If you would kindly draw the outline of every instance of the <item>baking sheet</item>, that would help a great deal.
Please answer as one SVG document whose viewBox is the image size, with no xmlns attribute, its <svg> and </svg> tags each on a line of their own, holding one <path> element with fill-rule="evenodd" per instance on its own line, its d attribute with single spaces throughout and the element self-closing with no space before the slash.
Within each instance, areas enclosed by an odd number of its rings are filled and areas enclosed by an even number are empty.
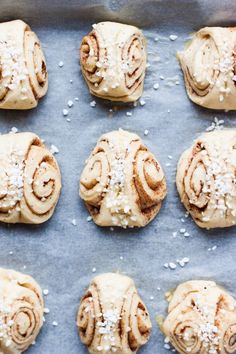
<svg viewBox="0 0 236 354">
<path fill-rule="evenodd" d="M 61 197 L 55 213 L 50 221 L 40 226 L 0 225 L 1 246 L 0 251 L 0 266 L 25 272 L 35 277 L 43 289 L 49 289 L 49 294 L 45 299 L 50 312 L 36 343 L 28 352 L 32 354 L 64 354 L 87 353 L 77 335 L 75 320 L 79 300 L 85 288 L 95 274 L 112 271 L 119 271 L 133 278 L 150 312 L 153 325 L 153 330 L 150 342 L 139 352 L 145 354 L 165 354 L 164 339 L 156 325 L 155 318 L 157 314 L 165 314 L 166 307 L 164 293 L 179 283 L 191 279 L 213 279 L 224 286 L 236 296 L 235 250 L 236 246 L 235 228 L 207 231 L 199 229 L 190 218 L 185 218 L 185 211 L 178 198 L 174 182 L 176 164 L 182 151 L 191 145 L 192 141 L 211 124 L 214 118 L 224 119 L 226 127 L 236 127 L 236 113 L 221 113 L 203 109 L 190 102 L 186 95 L 181 72 L 175 56 L 176 50 L 181 48 L 192 32 L 206 25 L 234 25 L 236 5 L 233 1 L 200 0 L 126 1 L 44 1 L 17 1 L 1 0 L 1 21 L 19 18 L 28 22 L 37 33 L 43 45 L 47 60 L 49 75 L 49 92 L 36 109 L 29 111 L 0 111 L 0 131 L 5 134 L 14 126 L 21 131 L 33 131 L 46 141 L 47 146 L 54 144 L 60 149 L 57 158 L 60 165 L 63 179 L 63 187 Z M 87 221 L 88 213 L 78 195 L 78 181 L 83 165 L 101 134 L 120 127 L 133 131 L 141 136 L 146 144 L 159 160 L 164 168 L 168 184 L 168 195 L 158 216 L 144 229 L 109 231 Z M 78 50 L 81 39 L 90 30 L 93 23 L 108 19 L 134 24 L 143 28 L 148 41 L 149 66 L 147 73 L 143 98 L 147 104 L 143 106 L 121 105 L 112 118 L 109 110 L 115 105 L 91 97 L 81 75 L 78 60 Z M 184 257 L 189 257 L 190 261 L 183 269 L 179 266 L 174 270 L 164 268 L 165 262 L 174 262 Z M 178 231 L 183 228 L 191 235 L 186 238 Z M 75 103 L 70 110 L 67 106 L 68 99 Z M 179 36 L 175 42 L 168 38 L 173 34 Z M 66 118 L 62 113 L 64 107 L 70 111 Z M 157 91 L 152 88 L 157 82 L 161 86 Z M 98 103 L 93 109 L 89 103 L 94 100 Z M 62 68 L 57 65 L 61 61 L 65 62 Z M 77 222 L 76 227 L 71 223 L 74 218 Z M 53 327 L 53 321 L 57 321 L 59 326 Z M 133 112 L 129 118 L 125 112 Z M 150 134 L 144 136 L 146 128 Z M 173 238 L 173 232 L 177 232 L 177 236 Z M 96 273 L 91 272 L 96 267 Z"/>
</svg>

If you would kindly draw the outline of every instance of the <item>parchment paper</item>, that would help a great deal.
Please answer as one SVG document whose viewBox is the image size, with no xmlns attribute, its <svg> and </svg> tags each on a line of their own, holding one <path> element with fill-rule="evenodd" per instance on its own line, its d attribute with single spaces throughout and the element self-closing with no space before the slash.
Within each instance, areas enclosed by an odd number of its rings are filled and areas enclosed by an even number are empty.
<svg viewBox="0 0 236 354">
<path fill-rule="evenodd" d="M 207 231 L 199 229 L 190 218 L 185 218 L 185 211 L 179 200 L 174 183 L 176 163 L 183 150 L 191 145 L 193 140 L 210 125 L 214 118 L 225 119 L 225 127 L 236 127 L 236 113 L 221 113 L 199 108 L 188 100 L 176 56 L 177 49 L 181 49 L 192 32 L 206 25 L 224 25 L 235 24 L 236 3 L 232 1 L 201 0 L 119 1 L 59 1 L 1 0 L 1 21 L 20 18 L 30 24 L 41 40 L 46 54 L 49 73 L 49 92 L 36 109 L 29 111 L 0 111 L 0 131 L 5 134 L 14 126 L 21 131 L 33 131 L 43 138 L 48 146 L 54 144 L 60 149 L 56 157 L 60 165 L 63 178 L 62 194 L 55 214 L 49 222 L 40 226 L 0 225 L 0 266 L 25 272 L 34 276 L 43 289 L 49 289 L 49 294 L 45 299 L 50 312 L 35 345 L 29 350 L 29 354 L 65 354 L 88 353 L 78 339 L 75 320 L 80 297 L 94 275 L 102 272 L 119 271 L 133 278 L 151 314 L 153 330 L 150 342 L 140 351 L 144 354 L 163 354 L 167 352 L 163 347 L 164 339 L 154 320 L 157 314 L 165 314 L 166 308 L 164 294 L 179 283 L 191 279 L 213 279 L 224 286 L 236 297 L 236 274 L 235 270 L 236 236 L 235 228 Z M 144 229 L 137 230 L 116 230 L 102 229 L 87 221 L 88 213 L 78 195 L 78 181 L 84 162 L 101 134 L 120 127 L 133 131 L 141 136 L 147 145 L 160 161 L 165 171 L 168 183 L 168 196 L 155 220 Z M 137 107 L 120 105 L 112 118 L 109 111 L 114 105 L 95 98 L 96 107 L 92 108 L 89 103 L 93 100 L 81 75 L 78 60 L 78 50 L 81 39 L 90 30 L 93 23 L 109 19 L 137 25 L 143 29 L 148 41 L 149 62 L 143 98 L 147 104 Z M 165 269 L 163 265 L 167 262 L 173 262 L 184 257 L 190 257 L 190 262 L 182 269 L 179 265 L 175 270 Z M 183 227 L 191 236 L 186 238 L 178 231 Z M 170 41 L 169 35 L 178 35 L 177 41 Z M 75 103 L 70 110 L 67 106 L 68 99 Z M 61 111 L 66 108 L 70 112 L 65 118 Z M 152 88 L 157 82 L 160 86 L 159 91 Z M 57 65 L 60 61 L 65 62 L 62 68 Z M 72 224 L 73 218 L 77 220 L 77 227 Z M 57 321 L 59 326 L 53 327 L 53 321 Z M 215 244 L 217 249 L 208 252 Z M 129 118 L 125 112 L 133 112 Z M 146 128 L 150 134 L 144 136 Z M 178 232 L 174 238 L 172 232 Z M 96 273 L 91 272 L 96 267 Z"/>
</svg>

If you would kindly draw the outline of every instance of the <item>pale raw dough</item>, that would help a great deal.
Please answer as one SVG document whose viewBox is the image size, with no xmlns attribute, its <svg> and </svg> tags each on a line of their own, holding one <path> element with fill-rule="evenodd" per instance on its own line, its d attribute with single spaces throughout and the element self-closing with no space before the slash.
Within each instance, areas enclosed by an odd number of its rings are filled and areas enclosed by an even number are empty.
<svg viewBox="0 0 236 354">
<path fill-rule="evenodd" d="M 0 352 L 6 354 L 20 354 L 28 349 L 28 348 L 35 340 L 43 324 L 43 317 L 44 305 L 41 288 L 32 277 L 16 272 L 12 270 L 0 269 L 0 305 L 1 309 L 0 314 Z"/>
<path fill-rule="evenodd" d="M 9 109 L 29 109 L 37 106 L 38 100 L 46 94 L 48 86 L 48 77 L 45 58 L 39 40 L 36 35 L 27 24 L 20 20 L 16 20 L 14 21 L 6 22 L 0 24 L 0 68 L 1 72 L 0 87 L 0 108 Z"/>
<path fill-rule="evenodd" d="M 133 280 L 126 276 L 113 273 L 105 273 L 94 278 L 81 301 L 77 319 L 77 324 L 81 340 L 88 348 L 90 354 L 110 354 L 115 352 L 117 354 L 136 354 L 139 348 L 148 341 L 152 327 L 147 309 L 138 294 Z"/>
<path fill-rule="evenodd" d="M 223 289 L 211 281 L 195 280 L 197 281 L 189 281 L 179 285 L 169 299 L 168 315 L 161 328 L 163 332 L 179 354 L 226 354 L 235 353 L 236 349 L 236 301 Z"/>
<path fill-rule="evenodd" d="M 206 133 L 199 137 L 194 143 L 192 147 L 183 153 L 178 164 L 176 181 L 178 190 L 181 200 L 199 227 L 207 228 L 226 227 L 235 225 L 236 221 L 236 130 L 223 130 Z"/>
<path fill-rule="evenodd" d="M 80 196 L 86 203 L 95 223 L 101 226 L 139 227 L 143 227 L 153 219 L 160 210 L 161 204 L 166 195 L 166 181 L 161 167 L 153 155 L 142 142 L 140 138 L 135 134 L 120 130 L 104 134 L 99 140 L 95 148 L 86 163 L 80 179 Z"/>
<path fill-rule="evenodd" d="M 213 109 L 236 110 L 236 87 L 235 54 L 236 32 L 235 28 L 206 27 L 196 33 L 183 51 L 178 53 L 179 60 L 184 74 L 187 92 L 191 100 L 201 106 Z"/>
<path fill-rule="evenodd" d="M 13 134 L 0 135 L 0 221 L 10 223 L 24 223 L 39 224 L 44 222 L 52 216 L 59 197 L 61 186 L 61 179 L 59 167 L 53 155 L 43 144 L 39 137 L 32 133 L 19 133 Z"/>
<path fill-rule="evenodd" d="M 80 60 L 82 72 L 87 83 L 91 93 L 96 96 L 113 101 L 117 101 L 130 102 L 135 101 L 142 95 L 146 66 L 146 42 L 141 30 L 133 26 L 112 22 L 102 22 L 97 24 L 93 25 L 93 30 L 86 36 L 82 40 L 80 51 Z"/>
</svg>

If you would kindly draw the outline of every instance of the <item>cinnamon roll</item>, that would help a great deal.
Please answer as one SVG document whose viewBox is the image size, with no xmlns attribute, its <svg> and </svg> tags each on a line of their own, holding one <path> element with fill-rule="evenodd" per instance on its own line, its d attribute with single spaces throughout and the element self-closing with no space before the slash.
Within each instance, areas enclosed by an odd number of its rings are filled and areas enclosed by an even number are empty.
<svg viewBox="0 0 236 354">
<path fill-rule="evenodd" d="M 178 164 L 176 181 L 178 190 L 181 200 L 188 211 L 189 211 L 197 225 L 204 228 L 226 227 L 235 225 L 236 221 L 236 130 L 222 130 L 202 134 L 194 143 L 192 147 L 183 153 Z"/>
<path fill-rule="evenodd" d="M 44 304 L 41 289 L 34 279 L 29 276 L 10 270 L 0 269 L 0 351 L 7 354 L 19 354 L 27 350 L 30 345 L 34 342 L 43 324 L 43 318 Z"/>
<path fill-rule="evenodd" d="M 190 43 L 187 44 L 185 50 L 178 53 L 178 55 L 184 76 L 188 95 L 191 100 L 201 106 L 213 109 L 236 110 L 236 72 L 235 59 L 236 33 L 235 28 L 207 27 L 197 32 L 193 37 Z"/>
<path fill-rule="evenodd" d="M 19 133 L 17 134 L 8 134 L 0 136 L 0 221 L 10 223 L 24 223 L 39 224 L 44 222 L 52 216 L 59 197 L 61 186 L 61 179 L 58 165 L 54 157 L 44 145 L 38 136 L 32 133 Z"/>
<path fill-rule="evenodd" d="M 82 72 L 90 90 L 91 94 L 106 99 L 113 101 L 131 102 L 135 101 L 142 95 L 146 65 L 146 46 L 145 39 L 141 31 L 136 27 L 113 22 L 102 22 L 97 24 L 93 25 L 93 30 L 86 36 L 82 40 L 80 51 L 80 60 Z"/>
<path fill-rule="evenodd" d="M 151 221 L 160 210 L 161 204 L 166 195 L 166 181 L 161 167 L 153 155 L 142 142 L 140 138 L 136 135 L 120 129 L 119 131 L 114 131 L 104 135 L 100 138 L 95 148 L 86 163 L 80 179 L 80 196 L 84 200 L 95 223 L 101 226 L 139 227 L 143 227 Z"/>
<path fill-rule="evenodd" d="M 46 94 L 48 86 L 48 77 L 45 58 L 39 40 L 36 35 L 27 24 L 20 20 L 16 20 L 0 24 L 0 108 L 9 109 L 29 109 L 37 106 L 38 100 Z"/>
<path fill-rule="evenodd" d="M 83 344 L 87 345 L 89 353 L 94 354 L 108 354 L 112 353 L 121 354 L 132 354 L 137 352 L 149 339 L 151 328 L 151 323 L 148 312 L 145 305 L 138 294 L 133 280 L 126 276 L 113 273 L 106 273 L 98 276 L 94 278 L 85 294 L 81 300 L 77 318 L 77 324 L 81 340 Z"/>
<path fill-rule="evenodd" d="M 236 349 L 236 300 L 223 289 L 211 281 L 200 281 L 199 280 L 186 282 L 178 286 L 169 300 L 168 315 L 161 328 L 163 332 L 179 354 L 226 354 L 235 353 Z"/>
</svg>

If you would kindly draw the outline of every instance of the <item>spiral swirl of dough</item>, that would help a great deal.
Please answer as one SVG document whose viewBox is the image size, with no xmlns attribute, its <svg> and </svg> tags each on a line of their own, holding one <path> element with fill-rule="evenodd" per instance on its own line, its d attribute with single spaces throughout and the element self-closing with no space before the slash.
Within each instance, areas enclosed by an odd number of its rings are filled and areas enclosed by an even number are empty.
<svg viewBox="0 0 236 354">
<path fill-rule="evenodd" d="M 109 153 L 108 145 L 106 140 L 104 140 L 96 147 L 86 163 L 86 165 L 82 173 L 80 180 L 80 193 L 83 200 L 87 203 L 93 207 L 98 208 L 103 197 L 103 189 L 108 185 L 110 168 L 108 159 Z"/>
<path fill-rule="evenodd" d="M 227 330 L 225 332 L 223 339 L 223 343 L 225 350 L 226 353 L 229 354 L 234 353 L 236 350 L 236 319 L 232 324 L 228 326 Z"/>
<path fill-rule="evenodd" d="M 90 353 L 95 354 L 99 353 L 103 354 L 109 352 L 115 352 L 118 354 L 127 354 L 136 353 L 140 347 L 148 341 L 150 334 L 151 324 L 148 312 L 144 304 L 137 293 L 134 283 L 130 278 L 118 274 L 108 273 L 96 277 L 92 282 L 84 297 L 82 298 L 79 309 L 77 319 L 77 323 L 81 340 L 87 346 Z"/>
<path fill-rule="evenodd" d="M 28 29 L 25 33 L 24 45 L 25 51 L 26 64 L 29 74 L 29 78 L 32 89 L 34 95 L 36 100 L 40 99 L 46 94 L 48 86 L 48 77 L 46 65 L 46 61 L 38 38 L 34 32 Z"/>
<path fill-rule="evenodd" d="M 93 296 L 96 296 L 96 292 L 92 295 L 91 292 L 87 292 L 86 294 L 81 301 L 81 302 L 77 318 L 77 325 L 79 329 L 80 336 L 82 343 L 88 346 L 90 346 L 92 342 L 96 324 L 95 321 L 95 316 L 94 305 Z"/>
<path fill-rule="evenodd" d="M 125 79 L 126 87 L 130 90 L 131 94 L 136 91 L 143 82 L 144 81 L 146 65 L 145 46 L 144 40 L 140 33 L 137 33 L 132 36 L 129 39 L 125 44 L 122 53 L 122 62 L 129 63 L 128 68 L 126 73 L 125 71 Z"/>
<path fill-rule="evenodd" d="M 101 83 L 103 79 L 102 75 L 97 75 L 100 71 L 96 63 L 100 61 L 105 61 L 105 54 L 106 52 L 103 47 L 99 45 L 102 40 L 99 35 L 96 31 L 93 31 L 84 37 L 81 44 L 80 53 L 80 59 L 84 76 L 85 76 L 87 83 L 88 81 L 91 85 L 95 85 L 95 87 Z"/>
<path fill-rule="evenodd" d="M 236 327 L 235 323 L 236 317 L 236 302 L 229 294 L 213 282 L 207 281 L 189 281 L 178 286 L 170 298 L 168 315 L 161 329 L 174 347 L 180 354 L 185 354 L 189 353 L 198 354 L 205 354 L 212 353 L 227 354 L 235 352 Z"/>
<path fill-rule="evenodd" d="M 163 200 L 163 195 L 165 191 L 165 180 L 163 171 L 159 164 L 156 160 L 153 154 L 150 153 L 144 146 L 140 146 L 140 149 L 137 151 L 133 165 L 134 165 L 134 180 L 141 203 L 142 210 L 150 208 L 157 204 L 160 206 L 160 201 Z"/>
<path fill-rule="evenodd" d="M 124 304 L 123 311 L 123 316 L 121 320 L 121 328 L 123 328 L 123 337 L 122 342 L 124 347 L 127 348 L 127 352 L 135 352 L 148 341 L 150 334 L 151 324 L 148 312 L 143 302 L 137 293 L 133 293 L 130 299 L 128 297 Z M 130 328 L 130 331 L 126 331 L 127 328 Z"/>
</svg>

